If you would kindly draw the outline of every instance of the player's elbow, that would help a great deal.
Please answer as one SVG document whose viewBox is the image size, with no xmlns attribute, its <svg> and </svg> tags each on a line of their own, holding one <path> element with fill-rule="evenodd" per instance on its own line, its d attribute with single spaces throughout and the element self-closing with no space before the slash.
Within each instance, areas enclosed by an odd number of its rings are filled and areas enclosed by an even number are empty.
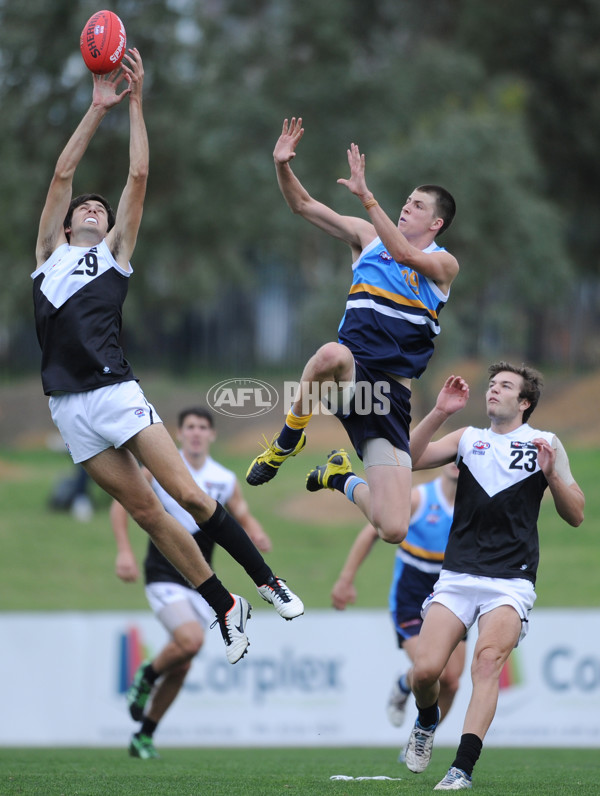
<svg viewBox="0 0 600 796">
<path fill-rule="evenodd" d="M 583 523 L 584 519 L 584 514 L 583 510 L 576 512 L 576 515 L 572 515 L 570 519 L 567 520 L 572 527 L 579 527 Z"/>
</svg>

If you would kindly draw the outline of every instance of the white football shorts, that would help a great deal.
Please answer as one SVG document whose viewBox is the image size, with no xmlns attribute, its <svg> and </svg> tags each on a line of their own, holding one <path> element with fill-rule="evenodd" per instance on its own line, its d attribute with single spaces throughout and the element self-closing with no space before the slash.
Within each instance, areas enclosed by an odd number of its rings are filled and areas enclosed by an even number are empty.
<svg viewBox="0 0 600 796">
<path fill-rule="evenodd" d="M 438 580 L 435 584 L 433 593 L 428 596 L 422 605 L 421 616 L 424 618 L 430 605 L 434 602 L 442 604 L 454 613 L 468 630 L 480 616 L 502 605 L 513 606 L 521 619 L 521 632 L 517 643 L 522 642 L 528 631 L 528 617 L 536 598 L 533 583 L 527 579 L 517 578 L 496 578 L 459 573 L 442 569 Z"/>
<path fill-rule="evenodd" d="M 197 591 L 175 583 L 165 582 L 155 582 L 147 585 L 145 590 L 148 601 L 153 612 L 168 632 L 172 635 L 175 630 L 182 625 L 189 622 L 198 622 L 205 631 L 208 626 L 215 618 L 215 613 L 206 601 Z"/>
<path fill-rule="evenodd" d="M 154 423 L 162 422 L 154 407 L 147 401 L 142 390 L 137 382 L 133 380 L 79 393 L 64 393 L 50 396 L 49 405 L 52 419 L 60 432 L 74 463 L 80 463 L 111 447 L 119 448 L 141 430 Z"/>
</svg>

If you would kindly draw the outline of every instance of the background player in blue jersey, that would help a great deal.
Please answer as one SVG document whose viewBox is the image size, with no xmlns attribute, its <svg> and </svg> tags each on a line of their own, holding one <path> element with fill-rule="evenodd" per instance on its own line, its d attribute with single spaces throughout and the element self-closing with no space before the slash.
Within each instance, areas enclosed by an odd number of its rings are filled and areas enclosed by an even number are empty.
<svg viewBox="0 0 600 796">
<path fill-rule="evenodd" d="M 230 664 L 239 661 L 250 645 L 245 630 L 251 607 L 245 598 L 230 594 L 212 571 L 188 532 L 166 511 L 139 470 L 138 461 L 148 468 L 168 493 L 190 513 L 208 536 L 230 553 L 247 571 L 264 599 L 272 603 L 278 612 L 295 604 L 297 616 L 304 612 L 302 603 L 271 570 L 242 527 L 225 510 L 221 504 L 197 486 L 180 457 L 174 443 L 153 406 L 146 399 L 119 344 L 122 310 L 133 269 L 130 264 L 141 223 L 149 166 L 149 146 L 142 105 L 143 65 L 140 54 L 134 47 L 125 54 L 122 68 L 106 75 L 93 75 L 92 102 L 57 160 L 40 220 L 35 251 L 37 267 L 32 276 L 36 329 L 42 353 L 42 381 L 53 419 L 72 457 L 108 494 L 120 501 L 166 557 L 215 610 Z M 72 198 L 74 174 L 89 144 L 107 113 L 126 99 L 129 106 L 129 164 L 126 182 L 115 214 L 106 199 L 92 192 Z"/>
<path fill-rule="evenodd" d="M 419 712 L 406 749 L 407 768 L 419 774 L 429 764 L 438 717 L 439 676 L 465 631 L 477 621 L 478 635 L 471 668 L 472 692 L 456 756 L 446 776 L 436 785 L 435 790 L 471 789 L 473 768 L 481 752 L 483 741 L 495 714 L 501 669 L 512 651 L 528 632 L 528 618 L 535 600 L 535 585 L 539 554 L 537 523 L 542 496 L 548 487 L 558 515 L 574 528 L 583 522 L 584 495 L 571 473 L 567 453 L 554 433 L 534 429 L 527 423 L 539 400 L 542 382 L 540 374 L 531 368 L 502 362 L 490 366 L 486 405 L 490 428 L 463 427 L 431 443 L 432 437 L 450 415 L 463 408 L 468 398 L 467 384 L 459 377 L 449 377 L 439 395 L 434 408 L 413 430 L 411 441 L 415 469 L 425 469 L 456 460 L 459 470 L 454 516 L 442 569 L 433 593 L 423 606 L 424 619 L 408 678 Z"/>
<path fill-rule="evenodd" d="M 399 646 L 412 662 L 422 621 L 420 613 L 422 603 L 432 591 L 441 569 L 445 549 L 452 520 L 458 473 L 456 465 L 446 464 L 438 478 L 413 487 L 411 494 L 411 518 L 407 536 L 397 549 L 392 582 L 389 595 L 389 607 Z M 360 531 L 353 543 L 339 576 L 332 590 L 332 605 L 342 611 L 349 603 L 356 603 L 357 592 L 354 582 L 358 570 L 380 536 L 370 523 Z M 459 643 L 440 677 L 439 705 L 442 717 L 446 716 L 457 692 L 465 661 L 465 643 Z M 404 672 L 393 685 L 387 705 L 388 718 L 395 727 L 403 723 L 408 698 L 411 692 Z"/>
<path fill-rule="evenodd" d="M 135 674 L 127 695 L 129 710 L 133 719 L 142 722 L 140 729 L 133 735 L 129 747 L 129 755 L 145 759 L 159 757 L 152 740 L 158 725 L 180 692 L 195 656 L 204 644 L 205 632 L 215 615 L 204 599 L 190 587 L 178 572 L 161 554 L 150 539 L 144 563 L 144 577 L 147 597 L 151 608 L 170 636 L 170 640 L 151 661 L 144 663 Z M 214 460 L 209 453 L 216 436 L 212 414 L 205 407 L 192 407 L 183 410 L 178 414 L 177 435 L 182 459 L 198 486 L 223 505 L 242 526 L 259 549 L 264 552 L 271 551 L 271 542 L 258 520 L 251 514 L 235 474 Z M 127 511 L 115 500 L 111 507 L 111 521 L 117 544 L 116 575 L 126 582 L 135 582 L 139 576 L 138 564 L 129 540 Z M 201 549 L 208 563 L 212 565 L 214 542 L 199 529 L 192 516 L 178 505 L 147 471 L 143 472 L 166 510 L 178 519 Z"/>
<path fill-rule="evenodd" d="M 450 193 L 440 186 L 424 185 L 412 190 L 395 225 L 375 200 L 365 181 L 365 160 L 354 143 L 348 151 L 350 178 L 337 180 L 360 198 L 371 219 L 343 216 L 310 196 L 289 166 L 304 132 L 301 119 L 286 120 L 273 153 L 277 177 L 282 194 L 293 212 L 350 246 L 353 264 L 353 280 L 337 340 L 323 345 L 305 365 L 298 392 L 281 432 L 250 465 L 246 480 L 254 486 L 271 480 L 287 457 L 296 455 L 305 445 L 305 430 L 318 397 L 325 397 L 343 424 L 365 467 L 366 481 L 354 474 L 345 450 L 332 453 L 327 463 L 314 470 L 306 485 L 311 492 L 325 487 L 339 490 L 356 503 L 384 540 L 398 544 L 407 534 L 410 516 L 411 467 L 409 442 L 411 380 L 423 372 L 432 353 L 434 337 L 439 333 L 438 317 L 449 296 L 450 286 L 458 272 L 458 261 L 434 241 L 451 224 L 456 206 Z M 315 387 L 329 386 L 328 395 L 315 396 Z"/>
</svg>

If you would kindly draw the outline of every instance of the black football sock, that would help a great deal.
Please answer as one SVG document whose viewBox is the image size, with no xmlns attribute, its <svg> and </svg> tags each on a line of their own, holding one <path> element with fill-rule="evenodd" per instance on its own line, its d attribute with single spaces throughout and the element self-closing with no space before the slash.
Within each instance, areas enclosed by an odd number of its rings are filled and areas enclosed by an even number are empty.
<svg viewBox="0 0 600 796">
<path fill-rule="evenodd" d="M 470 777 L 474 767 L 480 755 L 482 748 L 482 741 L 477 735 L 470 733 L 462 735 L 455 759 L 451 766 L 461 769 Z"/>
<path fill-rule="evenodd" d="M 232 596 L 223 585 L 215 574 L 195 589 L 206 601 L 213 609 L 218 617 L 222 619 L 234 604 Z"/>
<path fill-rule="evenodd" d="M 438 704 L 437 700 L 434 704 L 426 708 L 422 708 L 417 705 L 418 711 L 418 721 L 421 728 L 428 729 L 436 725 L 437 725 L 439 717 L 438 710 Z"/>
<path fill-rule="evenodd" d="M 144 668 L 143 673 L 143 678 L 152 685 L 153 685 L 160 675 L 154 668 L 152 663 L 148 663 Z"/>
<path fill-rule="evenodd" d="M 213 515 L 201 525 L 201 530 L 217 544 L 228 552 L 244 569 L 257 586 L 263 586 L 273 573 L 256 547 L 244 529 L 224 508 L 218 501 L 217 506 Z"/>
<path fill-rule="evenodd" d="M 152 738 L 155 731 L 158 723 L 146 717 L 144 717 L 141 727 L 137 735 L 144 735 Z"/>
<path fill-rule="evenodd" d="M 332 476 L 328 479 L 328 486 L 333 489 L 345 494 L 345 488 L 346 482 L 348 478 L 354 476 L 354 473 L 350 472 L 348 473 L 336 474 Z"/>
</svg>

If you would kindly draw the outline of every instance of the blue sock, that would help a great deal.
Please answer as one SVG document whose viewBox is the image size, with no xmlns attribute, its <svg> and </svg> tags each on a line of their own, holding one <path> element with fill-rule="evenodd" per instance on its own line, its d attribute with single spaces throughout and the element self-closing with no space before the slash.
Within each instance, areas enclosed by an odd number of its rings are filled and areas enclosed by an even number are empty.
<svg viewBox="0 0 600 796">
<path fill-rule="evenodd" d="M 354 496 L 354 491 L 356 487 L 360 484 L 368 484 L 365 480 L 353 474 L 345 476 L 345 482 L 342 490 L 346 496 L 351 502 L 355 503 Z"/>
</svg>

